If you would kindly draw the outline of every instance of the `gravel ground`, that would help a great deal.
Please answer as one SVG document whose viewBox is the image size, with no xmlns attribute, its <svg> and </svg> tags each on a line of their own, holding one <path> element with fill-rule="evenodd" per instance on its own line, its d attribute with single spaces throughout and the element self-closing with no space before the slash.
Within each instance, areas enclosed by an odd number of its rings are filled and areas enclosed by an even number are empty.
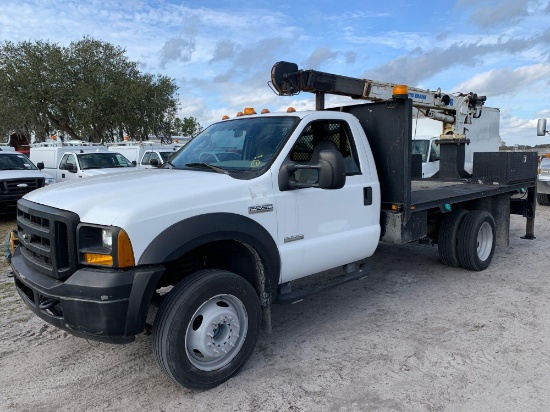
<svg viewBox="0 0 550 412">
<path fill-rule="evenodd" d="M 497 249 L 491 267 L 483 272 L 472 272 L 446 267 L 437 262 L 437 248 L 416 244 L 393 246 L 382 244 L 370 262 L 374 270 L 368 278 L 345 285 L 297 304 L 276 306 L 273 313 L 274 329 L 271 335 L 263 334 L 253 355 L 239 375 L 209 392 L 192 391 L 179 387 L 160 371 L 151 352 L 151 336 L 140 335 L 134 343 L 121 346 L 95 343 L 73 337 L 48 325 L 32 315 L 17 296 L 5 261 L 0 262 L 0 411 L 126 411 L 130 410 L 175 411 L 544 411 L 550 410 L 550 293 L 548 249 L 550 234 L 550 207 L 538 207 L 535 241 L 519 239 L 525 232 L 525 218 L 512 217 L 510 247 Z M 14 225 L 14 221 L 4 219 L 0 224 L 1 234 Z"/>
</svg>

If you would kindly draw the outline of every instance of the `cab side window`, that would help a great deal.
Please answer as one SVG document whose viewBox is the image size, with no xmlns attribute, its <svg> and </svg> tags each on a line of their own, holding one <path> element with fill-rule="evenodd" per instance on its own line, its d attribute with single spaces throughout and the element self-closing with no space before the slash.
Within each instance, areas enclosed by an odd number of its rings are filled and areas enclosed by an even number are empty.
<svg viewBox="0 0 550 412">
<path fill-rule="evenodd" d="M 143 155 L 141 163 L 143 165 L 150 165 L 151 153 L 152 152 L 147 152 Z"/>
<path fill-rule="evenodd" d="M 313 154 L 317 145 L 323 149 L 331 148 L 340 152 L 344 158 L 347 176 L 361 174 L 357 151 L 348 126 L 346 122 L 337 120 L 324 120 L 310 123 L 303 131 L 290 153 L 290 159 L 295 162 L 305 164 L 312 162 Z"/>
<path fill-rule="evenodd" d="M 151 160 L 157 160 L 157 164 L 160 165 L 163 163 L 156 152 L 152 152 L 149 161 L 149 165 L 151 162 Z"/>
<path fill-rule="evenodd" d="M 63 170 L 76 170 L 76 161 L 73 155 L 71 154 L 66 154 L 62 157 L 59 168 Z"/>
<path fill-rule="evenodd" d="M 434 141 L 432 141 L 431 146 L 430 156 L 429 160 L 430 162 L 439 161 L 440 159 L 440 146 Z"/>
</svg>

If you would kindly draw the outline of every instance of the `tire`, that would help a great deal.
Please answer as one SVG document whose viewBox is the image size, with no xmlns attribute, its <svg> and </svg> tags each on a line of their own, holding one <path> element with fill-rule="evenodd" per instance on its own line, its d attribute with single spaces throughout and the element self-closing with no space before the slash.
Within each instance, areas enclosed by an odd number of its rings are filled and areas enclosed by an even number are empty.
<svg viewBox="0 0 550 412">
<path fill-rule="evenodd" d="M 261 324 L 261 307 L 258 295 L 250 283 L 243 278 L 233 273 L 221 270 L 202 270 L 186 278 L 174 287 L 159 308 L 153 327 L 153 351 L 160 366 L 173 380 L 185 387 L 196 389 L 207 389 L 215 387 L 235 375 L 253 353 L 259 335 Z"/>
<path fill-rule="evenodd" d="M 537 194 L 537 200 L 540 205 L 546 206 L 550 206 L 550 195 L 548 194 Z"/>
<path fill-rule="evenodd" d="M 485 211 L 476 210 L 468 213 L 464 218 L 461 225 L 458 236 L 458 245 L 459 259 L 462 266 L 466 269 L 477 271 L 485 270 L 490 264 L 494 253 L 496 242 L 496 229 L 495 222 L 491 214 Z"/>
<path fill-rule="evenodd" d="M 456 209 L 444 217 L 440 224 L 438 234 L 438 250 L 440 259 L 443 264 L 453 267 L 460 267 L 461 265 L 458 254 L 458 234 L 463 219 L 468 213 L 468 211 L 461 209 Z"/>
</svg>

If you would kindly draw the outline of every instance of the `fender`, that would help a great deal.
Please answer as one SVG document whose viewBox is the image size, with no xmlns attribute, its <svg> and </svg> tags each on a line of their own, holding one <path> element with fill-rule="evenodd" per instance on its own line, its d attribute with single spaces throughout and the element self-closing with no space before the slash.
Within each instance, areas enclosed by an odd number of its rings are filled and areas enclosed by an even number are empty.
<svg viewBox="0 0 550 412">
<path fill-rule="evenodd" d="M 227 213 L 212 213 L 192 217 L 179 222 L 169 227 L 159 234 L 147 247 L 139 260 L 138 265 L 155 265 L 175 260 L 197 247 L 210 242 L 221 240 L 236 240 L 249 245 L 255 249 L 264 263 L 269 283 L 276 290 L 279 281 L 281 264 L 279 252 L 275 241 L 266 229 L 254 220 L 237 214 Z"/>
</svg>

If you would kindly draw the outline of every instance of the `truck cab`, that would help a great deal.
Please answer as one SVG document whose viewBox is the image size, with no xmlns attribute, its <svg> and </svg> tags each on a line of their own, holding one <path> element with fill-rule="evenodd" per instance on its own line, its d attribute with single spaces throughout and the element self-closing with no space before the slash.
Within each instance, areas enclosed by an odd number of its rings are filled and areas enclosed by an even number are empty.
<svg viewBox="0 0 550 412">
<path fill-rule="evenodd" d="M 56 181 L 58 182 L 82 179 L 82 178 L 87 177 L 102 175 L 110 173 L 117 173 L 135 171 L 134 165 L 122 155 L 114 152 L 102 151 L 82 152 L 65 152 L 60 159 L 59 166 L 56 171 Z"/>
<path fill-rule="evenodd" d="M 127 141 L 119 144 L 109 145 L 108 150 L 122 154 L 136 166 L 140 169 L 147 169 L 159 167 L 164 163 L 182 146 L 178 144 L 164 144 L 146 141 L 144 142 Z"/>
<path fill-rule="evenodd" d="M 429 178 L 434 176 L 439 172 L 440 156 L 439 137 L 434 137 L 430 138 L 414 138 L 412 144 L 412 153 L 421 156 L 422 164 L 422 178 Z"/>
<path fill-rule="evenodd" d="M 108 151 L 106 147 L 102 146 L 65 144 L 55 143 L 57 144 L 40 144 L 32 145 L 30 151 L 30 157 L 40 169 L 54 177 L 55 182 L 78 180 L 83 178 L 114 173 L 123 173 L 137 170 L 131 162 L 119 153 Z"/>
</svg>

